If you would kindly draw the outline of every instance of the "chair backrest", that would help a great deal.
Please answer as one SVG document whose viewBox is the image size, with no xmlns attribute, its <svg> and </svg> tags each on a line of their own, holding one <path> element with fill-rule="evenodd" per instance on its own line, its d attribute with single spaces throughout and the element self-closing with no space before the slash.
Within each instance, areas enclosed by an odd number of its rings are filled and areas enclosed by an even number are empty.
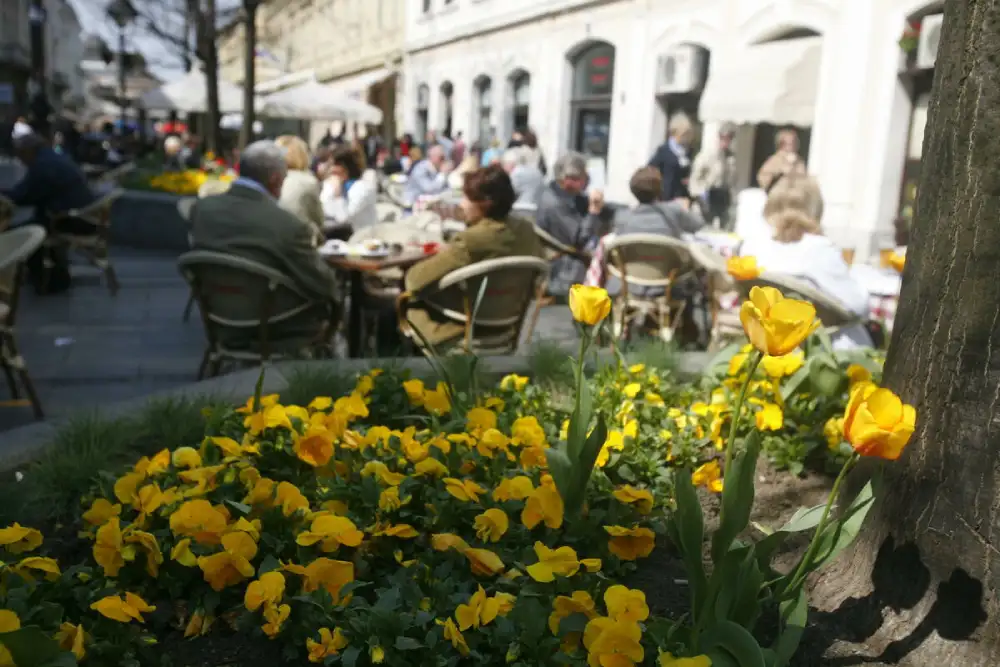
<svg viewBox="0 0 1000 667">
<path fill-rule="evenodd" d="M 521 324 L 535 294 L 538 281 L 548 275 L 550 268 L 546 260 L 532 256 L 513 256 L 482 261 L 451 272 L 439 281 L 434 291 L 420 296 L 420 300 L 456 322 L 466 323 L 469 315 L 476 313 L 473 325 L 473 337 L 476 327 L 512 327 L 515 336 L 519 336 Z M 477 312 L 476 303 L 485 281 L 485 290 Z"/>
<path fill-rule="evenodd" d="M 178 213 L 183 220 L 190 223 L 192 210 L 194 205 L 197 201 L 197 197 L 185 197 L 179 200 L 178 200 L 176 205 Z"/>
<path fill-rule="evenodd" d="M 709 246 L 694 240 L 687 245 L 696 266 L 711 275 L 714 280 L 715 289 L 721 291 L 728 291 L 733 289 L 733 280 L 728 271 L 726 258 Z"/>
<path fill-rule="evenodd" d="M 525 203 L 519 204 L 515 203 L 512 209 L 512 214 L 518 217 L 533 223 L 536 223 L 538 208 L 536 204 Z"/>
<path fill-rule="evenodd" d="M 546 251 L 547 256 L 551 257 L 556 255 L 565 254 L 572 254 L 576 253 L 576 249 L 561 242 L 538 225 L 534 224 L 534 229 L 542 244 Z"/>
<path fill-rule="evenodd" d="M 777 288 L 787 297 L 800 299 L 812 303 L 817 311 L 817 316 L 825 327 L 842 327 L 860 322 L 862 318 L 852 312 L 838 300 L 817 289 L 813 284 L 805 280 L 793 276 L 765 271 L 759 277 L 750 280 L 736 281 L 736 288 L 744 299 L 748 298 L 750 290 L 755 286 L 765 286 Z"/>
<path fill-rule="evenodd" d="M 204 198 L 210 196 L 225 194 L 230 189 L 231 183 L 220 179 L 209 179 L 199 187 L 197 198 Z"/>
<path fill-rule="evenodd" d="M 629 284 L 646 287 L 665 287 L 678 277 L 692 271 L 696 266 L 688 245 L 684 242 L 669 236 L 643 233 L 616 236 L 605 244 L 608 274 L 620 279 L 624 276 Z"/>
<path fill-rule="evenodd" d="M 272 268 L 244 258 L 222 253 L 194 250 L 181 255 L 178 260 L 179 270 L 189 283 L 196 298 L 200 304 L 210 340 L 216 340 L 218 334 L 229 330 L 243 332 L 253 329 L 266 329 L 266 325 L 277 324 L 307 311 L 318 305 L 302 292 L 290 278 Z"/>
<path fill-rule="evenodd" d="M 402 182 L 390 180 L 384 184 L 384 191 L 389 201 L 403 208 L 407 208 L 405 193 L 406 183 Z"/>
<path fill-rule="evenodd" d="M 98 182 L 101 184 L 112 184 L 116 185 L 127 175 L 136 169 L 136 164 L 132 162 L 128 162 L 106 172 L 99 178 Z"/>
<path fill-rule="evenodd" d="M 21 269 L 26 261 L 44 242 L 47 233 L 42 226 L 30 225 L 11 230 L 0 234 L 0 302 L 7 306 L 7 312 L 0 324 L 6 326 L 14 326 L 21 285 Z"/>
<path fill-rule="evenodd" d="M 84 220 L 96 226 L 103 227 L 110 226 L 112 204 L 125 193 L 124 189 L 116 187 L 104 193 L 88 206 L 68 212 L 68 215 Z"/>
</svg>

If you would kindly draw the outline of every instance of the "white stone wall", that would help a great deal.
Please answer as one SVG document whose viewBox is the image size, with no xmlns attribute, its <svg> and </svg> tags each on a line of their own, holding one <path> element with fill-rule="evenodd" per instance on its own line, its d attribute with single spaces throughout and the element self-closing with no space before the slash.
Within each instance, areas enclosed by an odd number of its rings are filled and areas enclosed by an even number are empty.
<svg viewBox="0 0 1000 667">
<path fill-rule="evenodd" d="M 73 8 L 66 0 L 58 0 L 48 4 L 48 15 L 46 40 L 48 76 L 50 80 L 57 72 L 70 85 L 64 96 L 82 98 L 84 93 L 82 72 L 79 67 L 84 53 L 81 25 Z M 57 106 L 63 100 L 52 100 Z"/>
<path fill-rule="evenodd" d="M 665 134 L 666 120 L 655 98 L 657 57 L 676 44 L 693 43 L 709 49 L 714 66 L 726 58 L 739 58 L 741 50 L 794 28 L 811 29 L 824 37 L 809 166 L 820 181 L 826 202 L 823 225 L 830 237 L 864 257 L 874 250 L 873 237 L 890 233 L 898 202 L 911 103 L 898 75 L 902 55 L 897 43 L 907 17 L 941 3 L 925 0 L 613 0 L 598 3 L 568 0 L 431 0 L 431 11 L 423 12 L 423 0 L 404 0 L 407 6 L 404 73 L 401 78 L 397 122 L 406 132 L 416 130 L 418 86 L 430 86 L 429 125 L 438 130 L 443 122 L 442 82 L 453 84 L 453 129 L 475 139 L 474 81 L 485 74 L 493 80 L 492 122 L 501 137 L 509 136 L 510 74 L 522 69 L 531 75 L 530 125 L 536 130 L 550 164 L 570 143 L 570 55 L 591 40 L 604 40 L 617 47 L 608 166 L 608 197 L 628 201 L 627 182 L 633 170 L 646 162 Z M 740 133 L 747 183 L 754 131 L 746 127 Z M 712 141 L 713 128 L 705 127 L 706 141 Z"/>
</svg>

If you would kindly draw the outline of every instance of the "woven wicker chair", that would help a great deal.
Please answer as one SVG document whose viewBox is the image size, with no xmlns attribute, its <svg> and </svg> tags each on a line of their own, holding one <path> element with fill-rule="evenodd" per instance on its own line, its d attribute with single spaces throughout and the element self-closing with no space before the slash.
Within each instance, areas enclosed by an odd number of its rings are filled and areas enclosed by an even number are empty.
<svg viewBox="0 0 1000 667">
<path fill-rule="evenodd" d="M 136 165 L 132 162 L 128 162 L 103 173 L 97 180 L 97 185 L 107 187 L 116 187 L 120 186 L 123 179 L 136 170 Z"/>
<path fill-rule="evenodd" d="M 334 315 L 332 304 L 314 300 L 304 294 L 290 278 L 271 268 L 241 257 L 206 251 L 191 251 L 178 258 L 179 269 L 190 285 L 201 312 L 208 344 L 198 373 L 198 378 L 218 375 L 224 362 L 255 366 L 271 359 L 290 358 L 309 359 L 329 352 Z M 298 325 L 289 333 L 282 333 L 278 326 Z"/>
<path fill-rule="evenodd" d="M 407 292 L 400 295 L 397 305 L 400 329 L 426 356 L 432 354 L 409 323 L 406 312 L 415 298 L 424 306 L 439 313 L 448 319 L 463 325 L 465 329 L 463 337 L 438 352 L 443 353 L 473 353 L 481 355 L 504 355 L 516 352 L 521 338 L 521 330 L 538 283 L 543 281 L 549 269 L 548 263 L 540 258 L 528 256 L 514 256 L 479 262 L 452 272 L 442 278 L 434 288 L 424 291 L 416 297 Z M 485 334 L 477 331 L 475 327 L 488 327 L 491 333 Z M 477 299 L 484 288 L 484 296 L 475 312 Z"/>
<path fill-rule="evenodd" d="M 615 237 L 606 242 L 604 255 L 607 275 L 619 279 L 622 291 L 614 299 L 613 331 L 617 339 L 629 334 L 629 322 L 636 321 L 644 322 L 649 318 L 655 320 L 659 336 L 666 341 L 672 340 L 675 332 L 681 321 L 680 316 L 684 304 L 671 300 L 671 289 L 678 280 L 692 273 L 697 265 L 686 242 L 660 234 L 629 234 Z M 639 294 L 639 289 L 651 289 L 663 293 L 657 296 L 643 296 Z"/>
<path fill-rule="evenodd" d="M 25 261 L 43 244 L 46 234 L 42 227 L 33 225 L 9 231 L 0 234 L 0 363 L 13 399 L 19 400 L 22 386 L 30 402 L 35 418 L 40 420 L 44 418 L 43 409 L 27 370 L 26 365 L 18 350 L 15 333 L 16 317 Z"/>
<path fill-rule="evenodd" d="M 93 266 L 102 271 L 111 296 L 116 296 L 120 286 L 111 260 L 109 247 L 112 205 L 124 194 L 124 189 L 116 188 L 104 194 L 94 202 L 86 207 L 53 214 L 52 221 L 54 225 L 61 219 L 77 219 L 92 224 L 95 232 L 88 234 L 77 234 L 55 233 L 49 236 L 44 243 L 51 247 L 64 247 L 68 251 L 75 251 L 86 259 Z M 53 267 L 46 265 L 47 272 Z"/>
<path fill-rule="evenodd" d="M 380 223 L 387 223 L 399 221 L 403 216 L 403 209 L 399 206 L 391 202 L 385 201 L 377 201 L 375 205 L 377 217 Z"/>
</svg>

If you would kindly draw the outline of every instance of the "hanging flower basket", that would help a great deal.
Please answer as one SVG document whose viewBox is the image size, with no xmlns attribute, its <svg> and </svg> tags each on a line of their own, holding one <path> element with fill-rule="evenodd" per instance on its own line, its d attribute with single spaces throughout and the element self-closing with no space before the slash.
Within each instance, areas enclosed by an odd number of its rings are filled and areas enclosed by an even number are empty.
<svg viewBox="0 0 1000 667">
<path fill-rule="evenodd" d="M 903 52 L 909 55 L 915 52 L 919 44 L 920 32 L 920 23 L 908 22 L 898 42 L 900 47 Z"/>
</svg>

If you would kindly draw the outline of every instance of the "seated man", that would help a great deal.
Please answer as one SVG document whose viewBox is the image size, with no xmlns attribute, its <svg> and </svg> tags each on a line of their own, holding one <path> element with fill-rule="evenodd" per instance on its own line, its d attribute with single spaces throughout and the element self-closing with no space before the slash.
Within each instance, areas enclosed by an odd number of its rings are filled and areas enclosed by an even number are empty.
<svg viewBox="0 0 1000 667">
<path fill-rule="evenodd" d="M 242 152 L 240 175 L 225 194 L 201 199 L 194 205 L 191 215 L 193 249 L 223 253 L 245 258 L 279 271 L 292 279 L 303 292 L 318 302 L 336 302 L 336 285 L 333 271 L 318 253 L 313 243 L 312 230 L 294 215 L 281 208 L 278 203 L 287 169 L 284 151 L 272 141 L 257 141 Z M 299 332 L 316 331 L 315 322 L 294 321 L 283 324 L 278 336 L 293 337 Z"/>
<path fill-rule="evenodd" d="M 588 185 L 587 162 L 583 155 L 571 152 L 561 157 L 554 165 L 554 180 L 540 191 L 536 224 L 544 231 L 562 243 L 582 253 L 595 244 L 596 240 L 608 232 L 611 210 L 604 207 L 603 194 L 599 190 L 591 189 L 589 199 L 582 194 Z M 565 297 L 573 284 L 584 282 L 588 260 L 564 255 L 553 262 L 549 284 L 550 294 Z"/>
<path fill-rule="evenodd" d="M 510 214 L 516 196 L 509 177 L 499 165 L 493 165 L 470 173 L 464 179 L 462 208 L 468 229 L 455 237 L 450 244 L 434 256 L 415 265 L 406 275 L 405 288 L 419 299 L 421 291 L 431 288 L 448 273 L 481 261 L 513 256 L 543 256 L 543 249 L 532 225 Z M 454 320 L 447 318 L 429 304 L 425 309 L 412 308 L 407 311 L 408 324 L 418 330 L 423 338 L 435 346 L 457 341 L 464 335 L 464 326 Z M 461 311 L 464 306 L 460 303 L 452 307 Z M 492 286 L 499 292 L 504 292 L 503 286 Z M 512 288 L 511 293 L 518 293 L 522 290 Z M 487 331 L 482 333 L 508 333 Z"/>
<path fill-rule="evenodd" d="M 53 150 L 45 139 L 37 134 L 29 133 L 16 138 L 14 146 L 17 157 L 28 167 L 24 177 L 10 191 L 0 191 L 17 206 L 30 206 L 36 208 L 35 223 L 46 227 L 48 232 L 86 235 L 95 233 L 95 226 L 85 221 L 58 215 L 71 210 L 85 208 L 96 200 L 81 169 L 68 157 Z M 70 288 L 68 261 L 63 252 L 57 249 L 43 247 L 30 258 L 27 264 L 30 278 L 37 290 L 45 289 L 52 294 Z M 45 276 L 44 260 L 47 252 L 53 265 Z"/>
<path fill-rule="evenodd" d="M 428 151 L 427 158 L 413 165 L 407 179 L 405 193 L 405 200 L 411 206 L 419 197 L 439 195 L 445 192 L 448 188 L 448 175 L 451 170 L 451 165 L 446 161 L 444 148 L 439 145 L 432 145 Z"/>
</svg>

